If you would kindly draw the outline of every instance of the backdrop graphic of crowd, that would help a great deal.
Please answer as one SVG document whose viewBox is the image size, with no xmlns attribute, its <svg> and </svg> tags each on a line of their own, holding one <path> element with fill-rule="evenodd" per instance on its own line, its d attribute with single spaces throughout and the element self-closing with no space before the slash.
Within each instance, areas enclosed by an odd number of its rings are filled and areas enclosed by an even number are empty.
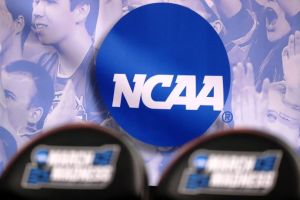
<svg viewBox="0 0 300 200">
<path fill-rule="evenodd" d="M 206 0 L 200 1 L 172 0 L 107 0 L 24 0 L 21 5 L 18 0 L 0 0 L 0 118 L 0 165 L 1 171 L 13 155 L 25 144 L 44 130 L 65 124 L 82 120 L 92 122 L 115 129 L 121 130 L 103 104 L 100 97 L 94 90 L 94 71 L 95 66 L 94 57 L 107 32 L 122 16 L 136 8 L 150 3 L 165 2 L 178 4 L 190 8 L 208 21 L 220 36 L 226 48 L 229 58 L 233 77 L 231 91 L 231 97 L 226 103 L 226 109 L 231 111 L 233 115 L 233 127 L 250 126 L 268 130 L 288 143 L 295 149 L 299 149 L 300 101 L 300 2 L 296 0 L 258 0 L 254 1 L 242 0 Z M 148 145 L 131 138 L 135 142 L 143 156 L 150 176 L 150 184 L 155 184 L 161 172 L 178 147 L 162 148 Z M 221 123 L 219 119 L 208 132 L 228 128 L 228 125 Z"/>
</svg>

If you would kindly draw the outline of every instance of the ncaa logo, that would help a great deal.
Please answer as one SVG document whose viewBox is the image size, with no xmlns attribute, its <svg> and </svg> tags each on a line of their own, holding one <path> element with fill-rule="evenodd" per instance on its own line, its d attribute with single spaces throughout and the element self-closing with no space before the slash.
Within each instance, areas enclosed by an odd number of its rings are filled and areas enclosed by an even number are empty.
<svg viewBox="0 0 300 200">
<path fill-rule="evenodd" d="M 189 9 L 178 5 L 167 3 L 159 3 L 143 6 L 132 11 L 126 15 L 114 26 L 105 39 L 101 46 L 97 56 L 96 71 L 98 89 L 106 105 L 116 120 L 124 130 L 137 139 L 156 146 L 174 146 L 181 145 L 205 133 L 208 128 L 213 124 L 224 107 L 230 88 L 230 68 L 226 51 L 222 42 L 218 35 L 206 20 L 196 13 Z"/>
</svg>

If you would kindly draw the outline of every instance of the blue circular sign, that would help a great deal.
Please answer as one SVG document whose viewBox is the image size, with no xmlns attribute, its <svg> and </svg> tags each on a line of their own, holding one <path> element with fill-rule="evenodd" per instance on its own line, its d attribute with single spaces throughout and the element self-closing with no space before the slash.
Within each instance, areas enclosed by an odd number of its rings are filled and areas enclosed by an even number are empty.
<svg viewBox="0 0 300 200">
<path fill-rule="evenodd" d="M 222 110 L 230 89 L 230 69 L 227 54 L 222 42 L 217 34 L 209 23 L 199 15 L 191 10 L 182 6 L 166 3 L 159 3 L 143 6 L 132 11 L 126 15 L 114 26 L 105 39 L 97 55 L 96 70 L 98 89 L 112 115 L 124 130 L 137 139 L 147 143 L 159 146 L 176 146 L 181 145 L 203 134 L 217 118 Z"/>
</svg>

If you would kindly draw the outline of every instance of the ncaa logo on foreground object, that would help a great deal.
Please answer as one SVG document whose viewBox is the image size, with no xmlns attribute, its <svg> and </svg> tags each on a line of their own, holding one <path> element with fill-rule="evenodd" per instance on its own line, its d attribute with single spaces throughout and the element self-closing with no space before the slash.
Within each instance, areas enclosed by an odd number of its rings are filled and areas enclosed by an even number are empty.
<svg viewBox="0 0 300 200">
<path fill-rule="evenodd" d="M 47 188 L 76 188 L 81 189 L 86 188 L 93 189 L 105 188 L 113 181 L 117 161 L 119 156 L 120 148 L 118 145 L 104 145 L 100 147 L 71 147 L 51 146 L 41 145 L 34 150 L 31 156 L 31 163 L 27 164 L 23 177 L 22 184 L 24 188 L 36 189 Z"/>
<path fill-rule="evenodd" d="M 141 141 L 158 146 L 174 146 L 181 145 L 203 134 L 213 123 L 222 111 L 230 90 L 230 68 L 226 51 L 221 40 L 210 24 L 198 14 L 187 8 L 178 5 L 166 3 L 159 3 L 143 6 L 134 10 L 123 17 L 113 28 L 107 36 L 100 48 L 97 58 L 96 72 L 98 89 L 112 115 L 125 131 Z"/>
<path fill-rule="evenodd" d="M 256 195 L 269 193 L 275 187 L 278 171 L 282 156 L 282 152 L 279 150 L 271 150 L 263 152 L 245 152 L 223 151 L 203 150 L 199 150 L 194 152 L 189 161 L 189 166 L 184 171 L 181 178 L 181 182 L 178 189 L 180 194 L 188 194 L 192 195 L 201 194 L 231 194 Z"/>
</svg>

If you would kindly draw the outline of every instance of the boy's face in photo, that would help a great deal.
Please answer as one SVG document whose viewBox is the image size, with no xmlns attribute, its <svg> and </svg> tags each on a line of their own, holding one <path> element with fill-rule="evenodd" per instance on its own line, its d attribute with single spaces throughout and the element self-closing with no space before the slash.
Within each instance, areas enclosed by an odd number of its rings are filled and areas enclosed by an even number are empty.
<svg viewBox="0 0 300 200">
<path fill-rule="evenodd" d="M 6 45 L 9 41 L 9 39 L 13 32 L 13 26 L 14 22 L 13 18 L 11 14 L 8 10 L 6 5 L 5 0 L 0 0 L 0 52 L 1 54 L 1 49 L 5 48 L 5 43 Z"/>
<path fill-rule="evenodd" d="M 2 70 L 2 83 L 5 97 L 6 101 L 6 107 L 10 124 L 16 129 L 14 130 L 19 130 L 27 126 L 30 110 L 30 105 L 32 100 L 36 93 L 36 89 L 35 84 L 32 78 L 28 75 L 21 73 L 9 73 Z"/>
<path fill-rule="evenodd" d="M 265 14 L 267 37 L 270 42 L 273 42 L 278 40 L 285 36 L 290 30 L 291 29 L 290 25 L 287 20 L 286 17 L 284 10 L 282 9 L 276 0 L 265 0 L 260 2 L 265 8 L 264 14 Z"/>
<path fill-rule="evenodd" d="M 75 17 L 74 17 L 76 10 L 71 11 L 71 4 L 70 0 L 33 0 L 33 19 L 32 23 L 35 31 L 40 41 L 44 44 L 56 44 L 64 40 L 71 33 L 74 28 L 76 24 Z"/>
</svg>

